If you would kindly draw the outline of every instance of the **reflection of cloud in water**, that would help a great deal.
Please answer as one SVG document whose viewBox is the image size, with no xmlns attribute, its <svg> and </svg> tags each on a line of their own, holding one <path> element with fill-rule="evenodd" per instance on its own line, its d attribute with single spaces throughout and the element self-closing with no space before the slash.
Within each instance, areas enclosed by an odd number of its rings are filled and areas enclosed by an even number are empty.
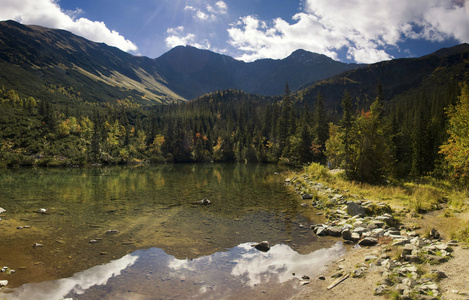
<svg viewBox="0 0 469 300">
<path fill-rule="evenodd" d="M 261 252 L 251 247 L 250 243 L 242 244 L 232 249 L 228 252 L 218 252 L 211 256 L 207 256 L 192 260 L 181 260 L 174 258 L 170 259 L 168 265 L 169 269 L 180 272 L 181 276 L 186 271 L 199 271 L 216 268 L 216 265 L 227 263 L 233 267 L 227 272 L 233 276 L 241 280 L 243 285 L 252 287 L 261 283 L 266 283 L 271 280 L 282 283 L 292 279 L 292 273 L 296 273 L 298 276 L 307 275 L 312 276 L 317 275 L 322 271 L 325 266 L 344 254 L 346 250 L 342 243 L 339 242 L 330 248 L 318 250 L 306 255 L 302 255 L 293 250 L 287 245 L 276 245 L 271 248 L 269 252 Z"/>
<path fill-rule="evenodd" d="M 326 249 L 321 249 L 306 255 L 302 255 L 293 250 L 288 245 L 274 245 L 268 252 L 252 251 L 247 252 L 239 258 L 234 260 L 236 264 L 231 273 L 234 276 L 243 278 L 246 285 L 252 286 L 274 279 L 281 283 L 285 282 L 292 279 L 292 272 L 300 276 L 305 275 L 315 275 L 322 271 L 325 266 L 345 253 L 345 249 L 342 243 L 338 242 L 333 247 Z M 241 244 L 247 251 L 251 246 L 247 244 Z"/>
<path fill-rule="evenodd" d="M 25 299 L 46 300 L 62 299 L 68 294 L 72 292 L 79 294 L 83 294 L 91 287 L 97 285 L 105 285 L 110 278 L 120 275 L 121 271 L 133 265 L 138 258 L 138 256 L 132 255 L 127 255 L 122 258 L 103 265 L 96 266 L 85 271 L 77 273 L 69 278 L 62 279 L 48 282 L 31 284 L 26 284 L 16 290 L 11 294 L 2 294 L 1 297 L 5 297 L 7 299 Z"/>
<path fill-rule="evenodd" d="M 26 284 L 9 294 L 0 294 L 0 299 L 35 299 L 39 300 L 48 299 L 61 299 L 67 296 L 71 296 L 75 299 L 96 299 L 96 295 L 100 295 L 107 299 L 134 299 L 138 296 L 148 299 L 153 299 L 155 295 L 163 299 L 177 298 L 186 299 L 202 299 L 206 300 L 226 298 L 231 299 L 241 298 L 250 299 L 259 295 L 259 288 L 269 289 L 269 297 L 273 295 L 275 289 L 281 295 L 288 294 L 295 285 L 293 279 L 292 273 L 296 273 L 299 278 L 303 275 L 314 276 L 319 274 L 324 266 L 333 261 L 345 253 L 345 249 L 341 242 L 329 248 L 318 250 L 306 255 L 299 254 L 286 245 L 274 245 L 268 253 L 261 252 L 252 247 L 250 243 L 245 243 L 235 247 L 212 255 L 190 260 L 186 259 L 181 260 L 167 254 L 161 248 L 153 248 L 145 250 L 139 250 L 120 259 L 76 274 L 69 278 L 34 284 Z M 129 290 L 133 291 L 130 297 Z M 269 299 L 282 299 L 277 297 Z"/>
</svg>

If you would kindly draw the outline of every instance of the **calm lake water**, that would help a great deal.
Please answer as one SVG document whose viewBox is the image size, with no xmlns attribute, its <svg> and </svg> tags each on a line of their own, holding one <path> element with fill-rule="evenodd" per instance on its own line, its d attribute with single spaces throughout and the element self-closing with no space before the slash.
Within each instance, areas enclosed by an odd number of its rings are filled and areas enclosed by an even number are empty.
<svg viewBox="0 0 469 300">
<path fill-rule="evenodd" d="M 331 239 L 317 239 L 309 229 L 309 224 L 321 222 L 313 208 L 302 208 L 298 195 L 284 185 L 284 175 L 275 173 L 281 171 L 274 165 L 236 164 L 181 164 L 132 167 L 115 167 L 72 169 L 24 169 L 0 170 L 0 207 L 7 210 L 0 215 L 0 266 L 7 266 L 9 271 L 0 273 L 0 279 L 9 281 L 0 298 L 13 299 L 163 299 L 285 299 L 299 287 L 299 278 L 304 275 L 314 276 L 320 273 L 324 265 L 346 252 L 342 245 Z M 252 248 L 252 243 L 268 240 L 272 247 L 270 251 L 265 253 Z M 205 207 L 194 203 L 206 197 L 213 203 Z M 42 208 L 47 209 L 46 213 L 37 212 Z M 7 275 L 11 269 L 17 271 Z"/>
</svg>

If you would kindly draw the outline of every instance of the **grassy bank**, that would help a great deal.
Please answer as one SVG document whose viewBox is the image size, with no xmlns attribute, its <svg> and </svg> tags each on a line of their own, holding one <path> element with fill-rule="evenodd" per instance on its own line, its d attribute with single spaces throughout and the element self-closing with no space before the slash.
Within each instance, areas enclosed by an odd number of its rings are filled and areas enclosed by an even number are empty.
<svg viewBox="0 0 469 300">
<path fill-rule="evenodd" d="M 314 163 L 304 167 L 302 172 L 290 175 L 300 184 L 300 188 L 305 193 L 311 194 L 314 198 L 320 201 L 328 201 L 326 196 L 320 194 L 310 186 L 309 182 L 319 182 L 338 190 L 343 194 L 373 201 L 389 204 L 405 225 L 412 226 L 420 229 L 421 233 L 426 234 L 435 226 L 448 237 L 469 243 L 469 192 L 467 188 L 458 187 L 450 182 L 429 177 L 421 178 L 410 181 L 389 182 L 381 185 L 373 185 L 347 180 L 342 170 L 330 170 L 319 164 Z"/>
</svg>

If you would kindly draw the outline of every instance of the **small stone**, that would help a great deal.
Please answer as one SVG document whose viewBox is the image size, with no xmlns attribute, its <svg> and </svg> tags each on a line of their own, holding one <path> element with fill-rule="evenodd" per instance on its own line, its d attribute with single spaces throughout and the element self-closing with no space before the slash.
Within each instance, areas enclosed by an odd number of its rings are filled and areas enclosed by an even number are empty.
<svg viewBox="0 0 469 300">
<path fill-rule="evenodd" d="M 373 255 L 366 255 L 364 259 L 364 261 L 376 260 L 377 258 L 377 256 Z"/>
<path fill-rule="evenodd" d="M 323 275 L 321 275 L 317 278 L 320 280 L 324 280 L 327 278 Z"/>
<path fill-rule="evenodd" d="M 8 285 L 8 280 L 0 280 L 0 287 L 4 287 Z"/>
<path fill-rule="evenodd" d="M 36 249 L 36 248 L 43 247 L 44 247 L 44 245 L 39 243 L 36 243 L 31 246 Z"/>
<path fill-rule="evenodd" d="M 329 226 L 331 227 L 327 227 L 326 231 L 327 235 L 335 237 L 340 237 L 342 232 L 342 229 L 336 226 Z"/>
<path fill-rule="evenodd" d="M 41 208 L 37 210 L 37 213 L 46 214 L 47 213 L 47 209 L 43 208 Z"/>
<path fill-rule="evenodd" d="M 316 231 L 316 235 L 319 236 L 327 236 L 327 233 L 326 228 L 322 227 L 318 227 Z"/>
<path fill-rule="evenodd" d="M 300 283 L 300 285 L 306 285 L 312 282 L 309 280 L 301 280 Z"/>
<path fill-rule="evenodd" d="M 432 263 L 441 263 L 446 261 L 446 258 L 441 256 L 433 255 L 427 254 L 429 255 L 425 255 L 424 258 L 428 261 Z"/>
<path fill-rule="evenodd" d="M 377 244 L 377 239 L 375 238 L 370 237 L 366 237 L 364 238 L 358 242 L 358 245 L 363 246 L 373 246 Z"/>
<path fill-rule="evenodd" d="M 17 229 L 23 229 L 25 227 L 22 226 L 18 226 Z"/>
<path fill-rule="evenodd" d="M 268 241 L 261 241 L 263 242 L 259 242 L 261 243 L 250 245 L 260 251 L 264 252 L 268 252 L 270 250 L 270 246 Z"/>
<path fill-rule="evenodd" d="M 6 212 L 6 210 L 5 209 L 0 207 L 0 213 Z"/>
<path fill-rule="evenodd" d="M 381 286 L 376 287 L 374 291 L 376 295 L 380 295 L 384 293 L 386 291 L 388 286 L 386 285 L 379 285 Z"/>
<path fill-rule="evenodd" d="M 353 232 L 352 232 L 351 236 L 351 240 L 357 242 L 360 238 L 361 237 L 359 233 Z"/>
<path fill-rule="evenodd" d="M 440 279 L 447 278 L 449 277 L 443 272 L 438 270 L 431 270 L 430 273 L 436 275 L 436 277 Z"/>
<path fill-rule="evenodd" d="M 436 229 L 432 228 L 430 232 L 430 238 L 433 239 L 438 239 L 440 238 L 440 234 Z"/>
<path fill-rule="evenodd" d="M 383 228 L 385 224 L 383 221 L 377 220 L 373 220 L 375 221 L 370 222 L 380 228 Z"/>
<path fill-rule="evenodd" d="M 350 229 L 346 229 L 342 231 L 341 234 L 342 238 L 345 240 L 352 240 L 352 231 L 351 233 Z"/>
<path fill-rule="evenodd" d="M 203 205 L 210 205 L 211 203 L 211 201 L 209 199 L 205 198 L 196 202 L 198 203 L 196 204 Z"/>
<path fill-rule="evenodd" d="M 98 241 L 94 239 L 93 239 L 89 241 L 90 244 L 94 244 L 99 242 Z"/>
<path fill-rule="evenodd" d="M 100 252 L 100 255 L 107 255 L 110 253 L 106 252 Z"/>
<path fill-rule="evenodd" d="M 342 271 L 338 271 L 340 272 L 337 272 L 332 275 L 331 274 L 331 278 L 338 278 L 343 276 L 344 275 Z"/>
<path fill-rule="evenodd" d="M 300 197 L 304 200 L 311 199 L 313 199 L 313 196 L 309 194 L 304 194 Z"/>
<path fill-rule="evenodd" d="M 116 234 L 120 232 L 117 230 L 108 230 L 107 229 L 106 234 Z"/>
</svg>

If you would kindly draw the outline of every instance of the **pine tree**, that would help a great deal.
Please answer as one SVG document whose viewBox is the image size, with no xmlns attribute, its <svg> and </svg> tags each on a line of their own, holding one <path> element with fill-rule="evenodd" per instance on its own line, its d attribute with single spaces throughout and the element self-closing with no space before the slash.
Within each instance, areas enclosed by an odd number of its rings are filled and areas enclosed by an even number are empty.
<svg viewBox="0 0 469 300">
<path fill-rule="evenodd" d="M 341 106 L 343 111 L 343 115 L 341 120 L 341 124 L 343 132 L 344 144 L 344 153 L 345 169 L 347 176 L 349 176 L 351 160 L 351 132 L 353 123 L 352 100 L 350 93 L 347 91 L 345 91 L 342 99 Z"/>
<path fill-rule="evenodd" d="M 313 128 L 314 144 L 316 145 L 320 152 L 316 157 L 320 160 L 323 160 L 325 157 L 324 153 L 325 149 L 325 144 L 329 136 L 329 127 L 326 113 L 324 104 L 324 100 L 321 94 L 318 94 L 316 104 L 315 102 L 314 114 L 313 121 L 314 119 Z"/>
</svg>

